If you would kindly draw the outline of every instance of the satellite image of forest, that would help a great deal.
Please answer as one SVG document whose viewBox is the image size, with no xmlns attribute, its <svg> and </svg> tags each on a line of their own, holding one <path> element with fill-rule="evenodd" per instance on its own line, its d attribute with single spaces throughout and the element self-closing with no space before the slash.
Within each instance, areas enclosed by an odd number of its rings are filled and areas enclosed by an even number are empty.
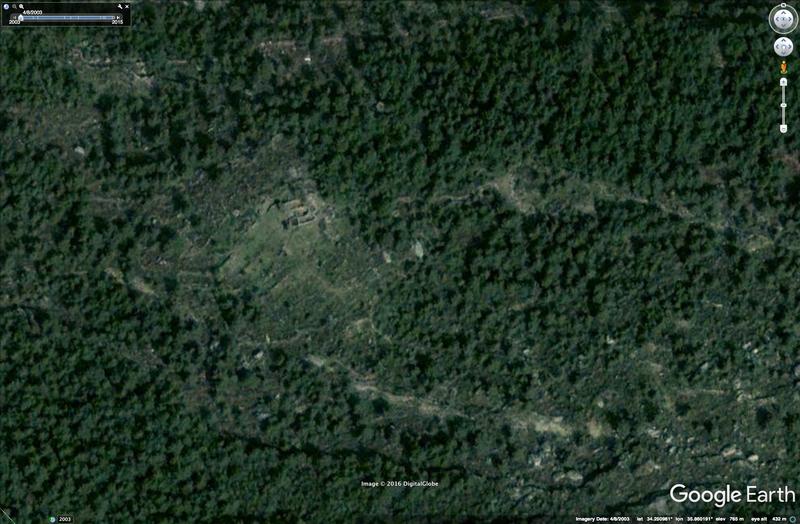
<svg viewBox="0 0 800 524">
<path fill-rule="evenodd" d="M 0 509 L 0 522 L 38 523 L 63 513 L 80 523 L 458 522 L 576 522 L 576 515 L 791 515 L 798 503 L 677 503 L 669 494 L 675 483 L 698 489 L 800 487 L 800 110 L 800 60 L 787 56 L 788 133 L 780 134 L 780 62 L 767 18 L 776 1 L 594 1 L 175 1 L 131 3 L 132 28 L 3 28 L 0 32 Z"/>
</svg>

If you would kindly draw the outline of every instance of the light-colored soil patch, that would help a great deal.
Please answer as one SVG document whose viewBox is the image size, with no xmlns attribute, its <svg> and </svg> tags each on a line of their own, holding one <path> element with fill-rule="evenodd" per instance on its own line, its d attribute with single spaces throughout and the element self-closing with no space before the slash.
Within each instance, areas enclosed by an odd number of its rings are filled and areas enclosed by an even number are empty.
<svg viewBox="0 0 800 524">
<path fill-rule="evenodd" d="M 442 405 L 430 398 L 422 398 L 411 395 L 400 395 L 379 387 L 374 376 L 360 373 L 342 363 L 337 359 L 313 354 L 306 356 L 306 360 L 314 366 L 330 372 L 338 370 L 346 370 L 350 378 L 353 389 L 362 394 L 371 397 L 379 397 L 396 406 L 413 410 L 425 416 L 456 416 L 472 419 L 476 416 L 467 415 L 464 410 Z M 548 416 L 533 412 L 522 412 L 510 410 L 500 415 L 503 422 L 507 422 L 515 429 L 519 431 L 531 431 L 539 433 L 547 433 L 562 437 L 567 437 L 575 431 L 561 416 Z M 594 437 L 601 437 L 604 433 L 598 423 L 595 433 L 589 432 Z"/>
<path fill-rule="evenodd" d="M 125 286 L 129 286 L 139 292 L 152 296 L 156 295 L 156 291 L 143 279 L 140 277 L 133 277 L 127 280 L 126 279 L 122 271 L 117 268 L 111 267 L 107 267 L 104 272 L 118 284 Z"/>
<path fill-rule="evenodd" d="M 573 431 L 571 427 L 564 421 L 563 416 L 551 417 L 536 413 L 531 412 L 527 413 L 520 413 L 510 418 L 513 427 L 519 430 L 532 430 L 539 433 L 552 433 L 564 437 L 570 435 Z"/>
</svg>

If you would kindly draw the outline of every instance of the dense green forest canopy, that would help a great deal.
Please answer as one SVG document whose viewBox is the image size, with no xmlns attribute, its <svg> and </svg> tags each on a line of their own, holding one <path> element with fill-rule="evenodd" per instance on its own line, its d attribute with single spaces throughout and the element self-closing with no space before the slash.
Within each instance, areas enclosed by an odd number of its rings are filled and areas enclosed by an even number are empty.
<svg viewBox="0 0 800 524">
<path fill-rule="evenodd" d="M 714 2 L 223 2 L 133 3 L 133 28 L 2 29 L 0 38 L 0 307 L 0 504 L 19 524 L 69 512 L 80 522 L 419 522 L 484 522 L 601 514 L 711 512 L 711 506 L 676 506 L 666 496 L 670 483 L 710 487 L 758 482 L 778 487 L 798 479 L 800 283 L 796 276 L 800 255 L 800 159 L 793 127 L 799 114 L 788 104 L 789 134 L 777 134 L 779 90 L 766 2 Z M 362 481 L 428 480 L 437 487 L 362 487 Z M 785 505 L 731 508 L 743 514 L 792 509 Z M 800 67 L 789 57 L 789 81 Z"/>
</svg>

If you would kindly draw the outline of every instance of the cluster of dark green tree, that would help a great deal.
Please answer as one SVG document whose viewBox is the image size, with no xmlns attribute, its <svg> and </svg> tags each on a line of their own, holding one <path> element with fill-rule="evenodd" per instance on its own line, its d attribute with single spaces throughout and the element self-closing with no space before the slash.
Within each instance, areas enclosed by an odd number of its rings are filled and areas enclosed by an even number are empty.
<svg viewBox="0 0 800 524">
<path fill-rule="evenodd" d="M 764 4 L 663 2 L 309 2 L 199 2 L 135 3 L 133 30 L 8 29 L 0 37 L 0 53 L 9 58 L 0 79 L 0 505 L 19 523 L 71 512 L 81 521 L 316 522 L 554 520 L 578 513 L 709 512 L 713 507 L 665 507 L 668 481 L 710 486 L 750 482 L 790 484 L 797 478 L 798 380 L 798 159 L 794 136 L 777 134 L 777 82 Z M 308 225 L 293 228 L 280 219 L 300 203 L 326 209 Z M 364 488 L 369 480 L 432 480 L 437 488 Z M 788 509 L 765 506 L 736 508 L 742 515 Z"/>
</svg>

